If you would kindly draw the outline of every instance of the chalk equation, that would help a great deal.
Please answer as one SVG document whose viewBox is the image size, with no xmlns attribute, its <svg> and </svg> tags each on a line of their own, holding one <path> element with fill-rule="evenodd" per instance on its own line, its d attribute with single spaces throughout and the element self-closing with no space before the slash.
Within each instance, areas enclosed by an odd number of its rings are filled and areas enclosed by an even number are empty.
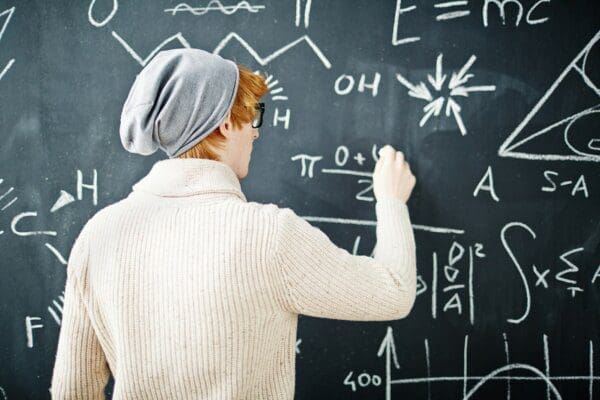
<svg viewBox="0 0 600 400">
<path fill-rule="evenodd" d="M 418 296 L 430 291 L 432 319 L 436 319 L 440 311 L 445 314 L 453 311 L 457 315 L 467 315 L 471 324 L 475 323 L 474 293 L 473 286 L 474 262 L 485 257 L 484 247 L 482 243 L 466 245 L 454 240 L 447 257 L 447 261 L 441 263 L 437 252 L 432 253 L 432 264 L 431 283 L 425 280 L 422 273 L 418 275 Z M 542 268 L 539 263 L 529 267 L 535 283 L 531 285 L 521 265 L 510 246 L 509 233 L 519 228 L 526 230 L 534 239 L 538 236 L 531 227 L 519 222 L 505 224 L 501 230 L 499 243 L 510 258 L 502 265 L 511 266 L 511 260 L 518 274 L 513 276 L 522 282 L 525 301 L 525 310 L 517 317 L 507 316 L 506 321 L 513 323 L 520 323 L 526 319 L 530 311 L 532 287 L 536 289 L 548 289 L 549 285 L 564 285 L 571 299 L 584 290 L 581 278 L 593 289 L 600 284 L 600 266 L 587 265 L 586 270 L 592 268 L 585 277 L 581 276 L 580 269 L 572 258 L 585 249 L 581 247 L 567 249 L 559 258 L 558 263 L 567 267 L 555 273 L 554 281 L 549 278 L 550 268 Z M 338 176 L 342 180 L 354 178 L 357 184 L 364 187 L 355 193 L 354 199 L 358 201 L 371 202 L 375 200 L 372 190 L 372 172 L 365 169 L 366 165 L 372 165 L 378 160 L 377 145 L 373 145 L 370 152 L 351 152 L 348 146 L 339 145 L 329 163 L 335 164 L 327 167 L 321 165 L 326 161 L 323 155 L 296 154 L 289 159 L 298 164 L 300 177 L 304 178 L 307 183 L 313 182 L 317 174 Z M 541 191 L 548 192 L 572 185 L 571 192 L 573 196 L 579 192 L 588 197 L 588 191 L 583 174 L 576 182 L 565 180 L 558 186 L 556 182 L 556 175 L 544 170 L 544 176 L 551 185 L 541 186 Z M 375 226 L 377 221 L 309 215 L 302 215 L 307 221 L 324 224 Z M 500 201 L 494 187 L 492 171 L 489 166 L 484 175 L 475 188 L 473 196 L 478 196 L 481 191 L 487 191 L 494 200 Z M 451 234 L 464 234 L 464 230 L 445 227 L 413 224 L 414 231 L 420 231 Z M 353 254 L 357 254 L 361 237 L 357 236 L 352 249 Z M 465 267 L 459 268 L 460 260 L 464 260 Z M 466 277 L 461 282 L 460 276 Z"/>
<path fill-rule="evenodd" d="M 421 40 L 421 36 L 403 36 L 399 31 L 402 19 L 410 18 L 417 9 L 426 9 L 430 14 L 434 14 L 435 22 L 447 22 L 476 15 L 481 15 L 482 26 L 488 28 L 492 23 L 489 19 L 493 19 L 503 26 L 510 25 L 509 20 L 516 28 L 522 24 L 533 26 L 548 22 L 549 18 L 543 6 L 549 6 L 552 0 L 539 0 L 535 1 L 519 0 L 491 0 L 475 1 L 465 0 L 435 1 L 424 4 L 418 1 L 396 0 L 391 42 L 393 46 L 403 45 L 417 42 Z M 471 8 L 481 6 L 481 11 L 475 10 L 471 13 Z"/>
<path fill-rule="evenodd" d="M 347 146 L 343 145 L 337 147 L 334 157 L 335 168 L 320 168 L 318 172 L 335 176 L 356 177 L 358 184 L 364 186 L 360 191 L 355 194 L 354 198 L 360 201 L 373 202 L 375 199 L 372 193 L 373 186 L 372 183 L 373 170 L 362 170 L 352 169 L 350 158 L 351 154 Z M 316 163 L 324 158 L 320 155 L 298 154 L 290 157 L 290 161 L 299 161 L 300 167 L 300 176 L 312 179 L 314 175 Z M 376 221 L 345 218 L 335 218 L 323 216 L 302 216 L 309 221 L 339 224 L 367 225 L 376 226 Z M 417 224 L 413 224 L 413 229 L 439 233 L 463 234 L 464 230 L 460 229 Z M 361 152 L 357 152 L 351 157 L 355 165 L 364 166 L 367 159 Z M 369 156 L 376 162 L 378 159 L 377 152 L 378 150 L 377 145 L 373 145 Z"/>
<path fill-rule="evenodd" d="M 585 199 L 590 198 L 590 185 L 584 174 L 572 174 L 566 175 L 554 170 L 544 170 L 540 176 L 539 191 L 547 193 L 565 193 L 571 197 L 583 198 Z M 472 193 L 473 197 L 480 197 L 485 191 L 496 203 L 501 201 L 499 194 L 502 190 L 497 190 L 494 183 L 494 172 L 492 167 L 488 166 L 485 172 Z"/>
<path fill-rule="evenodd" d="M 437 319 L 439 314 L 458 316 L 467 315 L 471 326 L 475 323 L 474 269 L 475 262 L 486 257 L 483 243 L 475 243 L 467 247 L 454 239 L 447 252 L 447 257 L 443 258 L 437 251 L 432 253 L 432 266 L 431 281 L 429 285 L 421 272 L 417 274 L 417 298 L 430 292 L 430 307 L 432 319 Z M 352 249 L 352 254 L 359 254 L 358 249 L 361 237 L 357 236 Z M 417 272 L 425 270 L 424 262 L 417 266 Z M 307 218 L 307 220 L 319 222 L 318 220 Z M 373 251 L 369 256 L 373 257 Z"/>
<path fill-rule="evenodd" d="M 474 275 L 474 263 L 477 258 L 485 258 L 485 254 L 483 251 L 483 245 L 479 243 L 468 247 L 468 252 L 465 256 L 465 247 L 458 242 L 454 241 L 449 249 L 447 258 L 443 266 L 439 264 L 437 251 L 433 253 L 432 268 L 431 301 L 431 310 L 432 318 L 436 319 L 439 307 L 438 303 L 440 299 L 443 304 L 442 312 L 454 311 L 458 316 L 463 314 L 463 304 L 467 303 L 469 320 L 471 324 L 475 324 L 474 287 L 473 283 Z M 422 278 L 419 282 L 423 284 L 419 292 L 422 293 L 428 290 L 425 283 Z M 441 274 L 439 270 L 443 271 Z"/>
<path fill-rule="evenodd" d="M 562 285 L 573 299 L 578 293 L 585 291 L 583 285 L 579 279 L 589 282 L 589 286 L 593 289 L 597 288 L 600 284 L 600 260 L 595 261 L 599 264 L 586 265 L 585 269 L 580 266 L 576 260 L 581 253 L 586 251 L 585 246 L 565 250 L 559 257 L 558 263 L 564 268 L 557 272 L 554 277 L 557 284 Z M 503 248 L 510 258 L 517 272 L 522 285 L 523 292 L 525 299 L 525 304 L 522 314 L 516 317 L 507 319 L 508 322 L 516 324 L 520 323 L 526 319 L 530 312 L 531 306 L 531 299 L 532 293 L 529 281 L 525 273 L 522 263 L 515 254 L 509 240 L 509 232 L 518 231 L 526 232 L 534 241 L 537 237 L 537 234 L 531 227 L 524 223 L 515 221 L 508 223 L 501 229 L 500 237 Z M 535 278 L 534 288 L 547 289 L 549 284 L 547 275 L 550 273 L 551 269 L 546 267 L 542 267 L 532 264 L 531 269 Z"/>
</svg>

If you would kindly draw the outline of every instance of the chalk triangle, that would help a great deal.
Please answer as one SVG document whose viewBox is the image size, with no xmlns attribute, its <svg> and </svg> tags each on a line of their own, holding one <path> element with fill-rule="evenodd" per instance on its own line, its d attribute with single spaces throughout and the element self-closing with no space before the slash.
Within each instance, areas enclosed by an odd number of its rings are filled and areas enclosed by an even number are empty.
<svg viewBox="0 0 600 400">
<path fill-rule="evenodd" d="M 599 131 L 596 127 L 600 120 L 600 82 L 594 82 L 592 72 L 596 73 L 593 61 L 597 51 L 600 51 L 600 30 L 562 72 L 525 118 L 501 145 L 498 151 L 498 156 L 535 160 L 563 160 L 600 162 L 600 142 Z"/>
</svg>

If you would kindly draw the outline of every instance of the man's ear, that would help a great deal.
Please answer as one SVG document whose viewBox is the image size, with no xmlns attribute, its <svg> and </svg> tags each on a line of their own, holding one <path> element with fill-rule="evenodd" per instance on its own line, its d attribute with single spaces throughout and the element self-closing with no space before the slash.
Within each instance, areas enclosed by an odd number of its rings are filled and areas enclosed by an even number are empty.
<svg viewBox="0 0 600 400">
<path fill-rule="evenodd" d="M 232 131 L 233 125 L 232 126 L 231 116 L 231 112 L 229 112 L 226 119 L 219 125 L 220 132 L 228 139 L 229 139 Z"/>
</svg>

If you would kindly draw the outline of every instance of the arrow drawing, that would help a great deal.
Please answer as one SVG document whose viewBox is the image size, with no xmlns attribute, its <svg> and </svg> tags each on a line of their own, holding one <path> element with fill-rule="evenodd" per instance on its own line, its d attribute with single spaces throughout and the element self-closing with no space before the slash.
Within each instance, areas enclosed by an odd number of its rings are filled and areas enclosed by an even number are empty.
<svg viewBox="0 0 600 400">
<path fill-rule="evenodd" d="M 429 102 L 423 109 L 424 115 L 420 121 L 418 126 L 423 127 L 426 122 L 433 116 L 439 116 L 444 107 L 444 102 L 446 102 L 445 115 L 448 117 L 453 117 L 462 135 L 466 135 L 467 131 L 461 116 L 461 107 L 455 99 L 456 96 L 469 97 L 469 93 L 478 92 L 495 91 L 496 87 L 493 85 L 463 86 L 475 75 L 467 73 L 476 60 L 476 56 L 472 55 L 459 71 L 452 73 L 446 89 L 443 87 L 446 82 L 448 75 L 443 73 L 443 54 L 439 54 L 436 63 L 435 76 L 428 74 L 427 79 L 433 90 L 439 94 L 443 91 L 450 92 L 447 96 L 441 95 L 435 97 L 424 82 L 414 84 L 400 74 L 396 74 L 397 80 L 408 89 L 408 95 Z"/>
<path fill-rule="evenodd" d="M 445 82 L 447 76 L 446 75 L 442 75 L 442 62 L 443 54 L 439 54 L 437 59 L 436 66 L 436 76 L 434 79 L 429 73 L 428 75 L 428 79 L 429 81 L 436 91 L 440 91 L 444 82 Z"/>
<path fill-rule="evenodd" d="M 424 83 L 422 82 L 418 85 L 414 85 L 404 78 L 399 74 L 397 74 L 397 78 L 403 85 L 409 89 L 408 94 L 413 97 L 421 99 L 428 101 L 432 101 L 433 97 Z"/>
<path fill-rule="evenodd" d="M 386 334 L 378 350 L 377 354 L 378 358 L 385 354 L 386 368 L 386 399 L 391 399 L 391 384 L 392 378 L 391 361 L 393 360 L 395 366 L 398 370 L 400 367 L 397 357 L 394 341 L 393 332 L 392 328 L 388 326 Z"/>
</svg>

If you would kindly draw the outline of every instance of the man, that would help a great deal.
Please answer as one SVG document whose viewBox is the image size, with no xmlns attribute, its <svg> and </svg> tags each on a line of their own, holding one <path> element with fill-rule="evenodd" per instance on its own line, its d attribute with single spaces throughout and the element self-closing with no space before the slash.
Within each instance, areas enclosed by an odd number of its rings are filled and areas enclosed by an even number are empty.
<svg viewBox="0 0 600 400">
<path fill-rule="evenodd" d="M 353 255 L 333 244 L 326 235 L 287 208 L 247 201 L 238 181 L 247 175 L 253 141 L 258 138 L 264 105 L 258 101 L 268 90 L 263 78 L 226 59 L 196 48 L 161 51 L 137 76 L 122 110 L 120 133 L 125 149 L 145 156 L 161 148 L 170 158 L 158 161 L 126 198 L 101 210 L 87 222 L 75 242 L 68 261 L 64 311 L 51 389 L 53 399 L 101 399 L 110 371 L 115 379 L 113 399 L 294 399 L 296 334 L 298 315 L 358 321 L 379 321 L 403 318 L 411 311 L 416 295 L 416 259 L 414 238 L 406 204 L 416 181 L 402 153 L 388 145 L 382 149 L 373 174 L 377 219 L 375 258 Z"/>
</svg>

